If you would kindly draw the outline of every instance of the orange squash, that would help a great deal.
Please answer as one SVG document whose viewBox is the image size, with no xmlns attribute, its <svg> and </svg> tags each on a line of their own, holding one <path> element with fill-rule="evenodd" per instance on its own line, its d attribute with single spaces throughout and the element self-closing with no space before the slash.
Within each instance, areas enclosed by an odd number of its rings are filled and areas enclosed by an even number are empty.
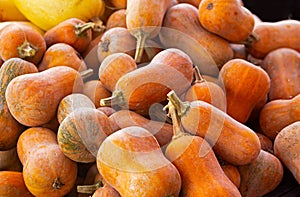
<svg viewBox="0 0 300 197">
<path fill-rule="evenodd" d="M 5 95 L 9 109 L 14 118 L 22 124 L 28 126 L 39 126 L 48 122 L 56 115 L 56 110 L 62 98 L 72 93 L 81 92 L 83 89 L 83 81 L 79 73 L 72 68 L 65 66 L 57 66 L 38 73 L 34 73 L 18 76 L 11 81 L 7 87 Z"/>
<path fill-rule="evenodd" d="M 84 61 L 80 54 L 72 47 L 70 45 L 63 43 L 56 43 L 49 47 L 44 54 L 44 55 L 41 62 L 38 66 L 38 71 L 42 71 L 55 66 L 68 66 L 78 71 L 83 71 L 87 69 L 87 66 Z"/>
<path fill-rule="evenodd" d="M 85 94 L 94 104 L 96 108 L 100 107 L 100 100 L 111 96 L 111 92 L 107 89 L 106 88 L 101 81 L 94 79 L 96 80 L 90 80 L 84 83 L 83 94 Z"/>
<path fill-rule="evenodd" d="M 115 86 L 120 77 L 133 70 L 137 69 L 137 66 L 133 58 L 129 55 L 125 53 L 115 53 L 106 57 L 101 63 L 98 74 L 100 80 L 104 87 L 110 91 L 113 92 L 115 88 Z"/>
<path fill-rule="evenodd" d="M 239 188 L 241 179 L 239 171 L 237 167 L 237 166 L 230 164 L 226 162 L 220 162 L 221 167 L 224 172 L 226 175 L 232 182 L 237 188 Z"/>
<path fill-rule="evenodd" d="M 70 113 L 80 108 L 96 108 L 94 104 L 86 95 L 79 93 L 74 93 L 64 97 L 60 102 L 57 111 L 57 119 L 60 124 Z"/>
<path fill-rule="evenodd" d="M 25 23 L 12 23 L 1 29 L 0 36 L 0 57 L 5 61 L 9 59 L 14 57 L 18 57 L 26 60 L 36 65 L 40 62 L 46 49 L 46 44 L 44 39 L 40 32 L 35 28 Z"/>
<path fill-rule="evenodd" d="M 216 34 L 229 41 L 235 43 L 241 42 L 245 40 L 249 37 L 253 30 L 255 24 L 253 14 L 246 8 L 242 6 L 242 1 L 238 0 L 224 0 L 220 1 L 216 0 L 201 0 L 199 7 L 199 18 L 200 22 L 203 26 L 205 28 L 209 31 Z"/>
<path fill-rule="evenodd" d="M 298 95 L 290 99 L 278 99 L 268 102 L 262 109 L 259 116 L 259 121 L 261 129 L 261 132 L 272 140 L 274 140 L 277 134 L 285 127 L 297 121 L 300 121 L 300 94 L 298 94 Z"/>
<path fill-rule="evenodd" d="M 254 108 L 260 101 L 266 97 L 269 91 L 270 87 L 270 79 L 267 73 L 261 68 L 245 60 L 239 59 L 234 59 L 227 62 L 222 68 L 220 72 L 220 78 L 224 84 L 227 104 L 227 113 L 239 122 L 244 123 L 247 121 L 251 113 Z"/>
<path fill-rule="evenodd" d="M 172 118 L 174 134 L 172 140 L 168 145 L 165 152 L 166 156 L 177 168 L 181 176 L 182 181 L 181 196 L 185 197 L 202 196 L 210 195 L 213 196 L 241 196 L 238 190 L 232 182 L 231 182 L 222 169 L 210 145 L 202 138 L 198 136 L 192 136 L 184 132 L 180 126 L 180 122 L 176 107 L 170 101 L 166 106 L 169 112 L 170 117 Z M 191 166 L 196 167 L 191 171 Z"/>
<path fill-rule="evenodd" d="M 25 184 L 29 191 L 35 196 L 63 196 L 70 192 L 75 183 L 77 175 L 77 164 L 66 157 L 61 151 L 57 143 L 55 133 L 50 129 L 39 127 L 34 127 L 28 129 L 22 133 L 18 141 L 17 148 L 18 155 L 23 165 L 23 175 Z"/>
<path fill-rule="evenodd" d="M 244 165 L 250 163 L 255 160 L 259 153 L 261 148 L 260 142 L 255 132 L 243 124 L 235 120 L 227 114 L 212 105 L 200 100 L 191 102 L 182 102 L 172 90 L 168 95 L 168 99 L 174 104 L 180 117 L 183 128 L 190 133 L 204 138 L 212 147 L 215 153 L 222 159 L 234 165 Z"/>
<path fill-rule="evenodd" d="M 127 27 L 126 22 L 126 9 L 120 9 L 116 11 L 111 14 L 107 20 L 106 25 L 106 29 L 110 29 L 114 27 L 121 27 L 125 28 Z"/>
<path fill-rule="evenodd" d="M 18 140 L 17 146 L 17 150 L 18 156 L 22 164 L 25 165 L 25 164 L 27 160 L 30 156 L 32 153 L 33 155 L 37 148 L 38 149 L 43 146 L 50 143 L 54 144 L 57 143 L 56 137 L 55 133 L 51 130 L 46 128 L 37 127 L 31 128 L 30 128 L 24 131 L 20 136 Z"/>
<path fill-rule="evenodd" d="M 279 132 L 274 141 L 274 153 L 283 163 L 289 170 L 300 185 L 300 164 L 299 166 L 300 160 L 299 156 L 300 144 L 300 136 L 300 122 L 298 121 L 297 121 L 285 127 Z"/>
<path fill-rule="evenodd" d="M 146 197 L 159 196 L 172 196 L 176 197 L 179 195 L 181 184 L 180 174 L 173 164 L 164 156 L 156 139 L 150 132 L 143 128 L 136 126 L 130 126 L 117 131 L 106 138 L 101 145 L 97 155 L 97 167 L 105 182 L 106 182 L 119 192 L 121 196 L 125 196 L 138 197 L 142 196 Z"/>
<path fill-rule="evenodd" d="M 1 184 L 0 191 L 0 196 L 3 197 L 33 197 L 35 196 L 31 194 L 26 187 L 25 182 L 24 184 L 23 174 L 20 172 L 4 171 L 0 171 L 0 186 Z"/>
<path fill-rule="evenodd" d="M 300 93 L 300 53 L 294 49 L 288 48 L 279 48 L 267 54 L 262 63 L 262 66 L 266 71 L 270 77 L 271 81 L 271 85 L 269 93 L 269 100 L 280 99 L 289 99 L 295 96 Z"/>
<path fill-rule="evenodd" d="M 190 88 L 186 91 L 185 95 L 184 100 L 189 101 L 201 100 L 211 104 L 220 109 L 226 112 L 226 98 L 225 94 L 223 90 L 220 86 L 213 82 L 206 81 L 201 75 L 199 69 L 195 66 L 194 75 L 195 80 Z"/>
<path fill-rule="evenodd" d="M 98 46 L 99 43 L 103 34 L 102 32 L 101 34 L 94 38 L 89 44 L 85 51 L 82 53 L 81 54 L 83 58 L 85 63 L 86 63 L 87 67 L 93 69 L 95 71 L 97 71 L 99 69 L 100 63 L 97 56 Z M 96 74 L 95 72 L 94 74 Z"/>
<path fill-rule="evenodd" d="M 80 19 L 76 18 L 70 18 L 61 22 L 44 33 L 44 38 L 48 47 L 56 43 L 65 43 L 70 45 L 77 51 L 81 53 L 85 50 L 91 41 L 92 39 L 92 28 L 96 27 L 95 26 L 95 23 L 87 23 Z"/>
<path fill-rule="evenodd" d="M 174 47 L 180 49 L 189 55 L 193 62 L 199 69 L 202 74 L 210 75 L 214 76 L 218 76 L 219 70 L 227 61 L 233 58 L 233 51 L 229 44 L 229 42 L 222 38 L 204 29 L 201 25 L 198 18 L 198 10 L 193 6 L 189 4 L 184 3 L 180 3 L 180 4 L 170 7 L 167 12 L 164 18 L 163 25 L 159 35 L 160 40 L 163 46 L 167 48 Z"/>
<path fill-rule="evenodd" d="M 113 53 L 121 52 L 126 53 L 132 56 L 134 56 L 135 49 L 136 45 L 136 41 L 135 39 L 126 28 L 120 27 L 117 27 L 109 29 L 108 30 L 104 32 L 98 45 L 97 54 L 98 59 L 100 63 L 109 55 Z"/>
<path fill-rule="evenodd" d="M 127 0 L 126 15 L 126 21 L 127 27 L 129 31 L 137 40 L 136 44 L 136 48 L 135 59 L 137 63 L 140 63 L 144 48 L 145 42 L 148 38 L 153 38 L 159 34 L 160 28 L 162 25 L 164 16 L 167 10 L 171 4 L 171 0 L 163 0 L 165 1 L 155 0 L 150 1 L 144 0 Z"/>
<path fill-rule="evenodd" d="M 38 71 L 35 65 L 25 60 L 18 58 L 10 58 L 9 60 L 5 61 L 5 63 L 1 66 L 0 71 L 0 150 L 8 150 L 12 148 L 16 145 L 18 137 L 26 128 L 18 122 L 12 115 L 8 108 L 7 102 L 7 98 L 5 97 L 5 93 L 8 85 L 11 81 L 13 79 L 18 76 L 25 74 L 33 73 L 37 73 Z"/>
<path fill-rule="evenodd" d="M 91 163 L 96 161 L 96 155 L 99 148 L 101 144 L 104 140 L 108 134 L 113 133 L 107 116 L 102 112 L 96 109 L 88 108 L 81 108 L 76 110 L 67 116 L 61 123 L 58 130 L 57 136 L 57 140 L 60 148 L 63 153 L 69 158 L 74 161 L 84 163 Z"/>
<path fill-rule="evenodd" d="M 179 94 L 184 93 L 189 87 L 192 82 L 193 76 L 193 67 L 192 62 L 189 57 L 179 49 L 171 48 L 162 51 L 156 55 L 148 65 L 130 72 L 122 76 L 117 83 L 111 98 L 101 100 L 101 105 L 119 105 L 128 108 L 132 110 L 143 111 L 149 110 L 150 106 L 156 103 L 166 100 L 167 96 L 166 96 L 170 89 L 174 89 Z"/>
<path fill-rule="evenodd" d="M 283 177 L 283 167 L 279 159 L 272 154 L 265 151 L 261 150 L 259 155 L 254 161 L 247 165 L 239 166 L 239 170 L 241 177 L 241 182 L 239 190 L 243 196 L 248 197 L 258 196 L 262 196 L 274 190 L 280 183 Z"/>
<path fill-rule="evenodd" d="M 127 110 L 121 110 L 112 114 L 109 118 L 110 121 L 114 131 L 131 126 L 139 126 L 146 129 L 153 134 L 160 145 L 160 146 L 164 146 L 168 144 L 171 140 L 173 133 L 172 125 L 165 123 L 148 119 L 134 112 Z"/>
<path fill-rule="evenodd" d="M 253 57 L 262 59 L 270 52 L 276 49 L 285 47 L 294 49 L 300 52 L 300 40 L 298 36 L 300 32 L 300 21 L 296 20 L 287 19 L 282 21 L 272 22 L 264 22 L 258 23 L 255 27 L 253 31 L 257 38 L 253 42 L 248 44 L 248 51 Z"/>
</svg>

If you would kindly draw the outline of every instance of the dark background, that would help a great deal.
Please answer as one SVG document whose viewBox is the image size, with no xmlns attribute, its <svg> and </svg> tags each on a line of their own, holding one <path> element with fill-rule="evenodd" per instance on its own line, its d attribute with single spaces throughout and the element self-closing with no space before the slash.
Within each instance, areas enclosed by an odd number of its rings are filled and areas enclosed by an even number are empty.
<svg viewBox="0 0 300 197">
<path fill-rule="evenodd" d="M 244 4 L 244 6 L 248 9 L 254 14 L 258 16 L 262 21 L 269 22 L 274 22 L 287 19 L 293 19 L 300 20 L 300 0 L 242 0 Z"/>
</svg>

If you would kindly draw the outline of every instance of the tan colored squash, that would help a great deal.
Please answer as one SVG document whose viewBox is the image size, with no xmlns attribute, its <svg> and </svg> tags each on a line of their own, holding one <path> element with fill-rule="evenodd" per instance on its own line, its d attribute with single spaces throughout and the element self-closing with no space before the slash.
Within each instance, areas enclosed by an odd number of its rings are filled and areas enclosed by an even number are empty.
<svg viewBox="0 0 300 197">
<path fill-rule="evenodd" d="M 276 137 L 274 141 L 274 153 L 283 163 L 290 171 L 299 184 L 300 184 L 300 164 L 299 166 L 300 160 L 299 154 L 300 146 L 300 122 L 298 121 L 296 122 L 291 124 L 283 128 Z"/>
</svg>

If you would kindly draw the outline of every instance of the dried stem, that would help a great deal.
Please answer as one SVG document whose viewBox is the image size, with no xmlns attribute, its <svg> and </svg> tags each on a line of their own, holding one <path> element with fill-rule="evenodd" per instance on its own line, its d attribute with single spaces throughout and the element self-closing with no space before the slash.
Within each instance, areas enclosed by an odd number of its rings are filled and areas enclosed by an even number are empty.
<svg viewBox="0 0 300 197">
<path fill-rule="evenodd" d="M 78 185 L 77 187 L 77 191 L 78 193 L 87 194 L 93 194 L 95 191 L 101 187 L 103 187 L 103 183 L 100 179 L 100 181 L 98 181 L 94 184 L 92 185 Z"/>
<path fill-rule="evenodd" d="M 205 80 L 202 76 L 198 67 L 196 65 L 194 68 L 194 74 L 193 72 L 194 76 L 194 80 L 195 79 L 193 83 L 193 84 L 205 82 Z"/>
<path fill-rule="evenodd" d="M 186 103 L 185 103 L 179 99 L 179 98 L 173 90 L 171 90 L 167 95 L 168 98 L 172 103 L 175 107 L 180 118 L 189 108 L 189 105 Z"/>
<path fill-rule="evenodd" d="M 136 63 L 140 63 L 143 53 L 146 40 L 148 36 L 148 35 L 144 33 L 141 30 L 135 35 L 137 39 L 136 51 L 135 55 L 135 59 Z"/>
</svg>

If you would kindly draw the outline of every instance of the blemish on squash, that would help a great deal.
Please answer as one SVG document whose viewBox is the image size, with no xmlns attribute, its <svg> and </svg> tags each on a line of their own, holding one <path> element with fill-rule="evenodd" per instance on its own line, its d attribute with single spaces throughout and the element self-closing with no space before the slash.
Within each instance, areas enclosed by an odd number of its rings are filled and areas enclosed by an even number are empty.
<svg viewBox="0 0 300 197">
<path fill-rule="evenodd" d="M 56 190 L 61 189 L 62 185 L 63 186 L 65 185 L 59 181 L 59 178 L 55 178 L 54 183 L 53 181 L 52 187 Z"/>
<path fill-rule="evenodd" d="M 109 50 L 110 41 L 109 40 L 105 40 L 101 43 L 102 49 L 103 47 L 104 52 L 108 52 Z"/>
<path fill-rule="evenodd" d="M 208 3 L 207 7 L 205 8 L 208 10 L 212 10 L 213 8 L 213 3 Z"/>
</svg>

